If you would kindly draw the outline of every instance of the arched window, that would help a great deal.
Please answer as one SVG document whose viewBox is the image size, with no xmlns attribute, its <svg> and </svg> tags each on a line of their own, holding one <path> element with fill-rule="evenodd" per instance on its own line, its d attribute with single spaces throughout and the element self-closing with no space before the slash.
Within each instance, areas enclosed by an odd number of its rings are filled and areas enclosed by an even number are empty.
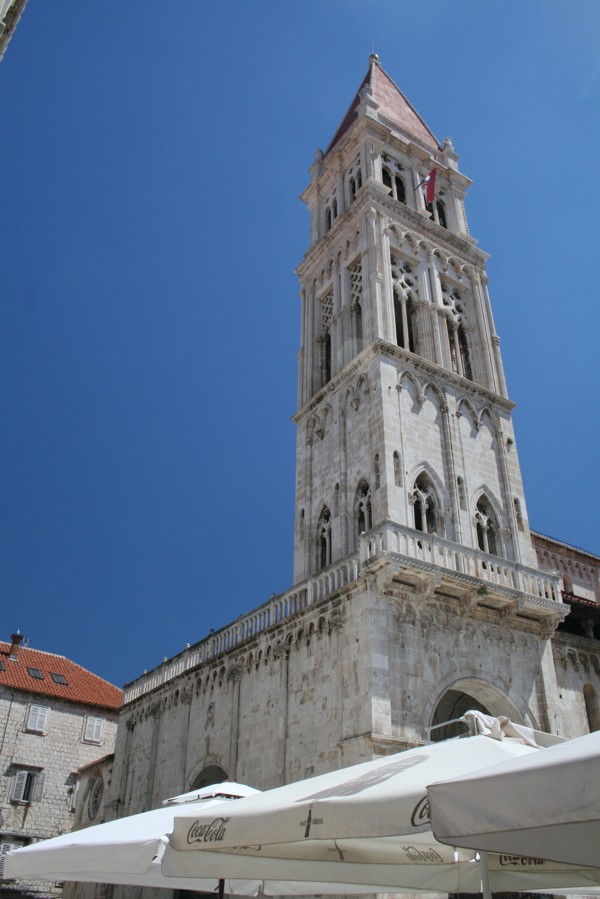
<svg viewBox="0 0 600 899">
<path fill-rule="evenodd" d="M 331 228 L 338 214 L 337 205 L 337 201 L 335 194 L 326 202 L 325 209 L 325 231 L 328 232 Z"/>
<path fill-rule="evenodd" d="M 442 522 L 435 493 L 428 477 L 423 473 L 417 478 L 410 499 L 414 512 L 414 529 L 427 533 L 436 533 L 441 535 L 443 533 Z"/>
<path fill-rule="evenodd" d="M 475 525 L 476 529 L 478 546 L 484 552 L 493 555 L 500 555 L 498 525 L 491 507 L 487 498 L 483 494 L 477 503 L 475 515 Z"/>
<path fill-rule="evenodd" d="M 406 203 L 406 192 L 403 178 L 393 170 L 397 167 L 394 165 L 382 165 L 382 177 L 383 183 L 388 189 L 391 196 L 402 203 Z"/>
<path fill-rule="evenodd" d="M 410 264 L 403 260 L 392 257 L 391 265 L 396 333 L 396 339 L 397 345 L 415 353 L 415 346 L 413 326 L 414 310 L 413 300 L 417 293 L 416 278 Z"/>
<path fill-rule="evenodd" d="M 372 529 L 372 514 L 371 491 L 367 481 L 360 481 L 355 498 L 354 511 L 357 536 Z"/>
<path fill-rule="evenodd" d="M 436 200 L 435 203 L 426 202 L 425 205 L 427 210 L 436 223 L 445 228 L 447 228 L 447 223 L 445 207 L 441 200 Z"/>
<path fill-rule="evenodd" d="M 524 530 L 524 525 L 520 502 L 518 498 L 514 498 L 513 502 L 514 506 L 515 516 L 519 532 Z"/>
<path fill-rule="evenodd" d="M 441 278 L 442 296 L 446 314 L 446 321 L 450 358 L 451 369 L 460 375 L 472 380 L 472 370 L 463 313 L 463 298 L 459 289 Z"/>
<path fill-rule="evenodd" d="M 330 511 L 325 505 L 321 512 L 317 528 L 317 570 L 323 570 L 331 564 L 331 516 Z"/>
<path fill-rule="evenodd" d="M 351 203 L 355 200 L 356 196 L 362 185 L 362 176 L 360 164 L 360 160 L 357 160 L 349 171 L 347 176 L 348 194 L 348 202 Z"/>
<path fill-rule="evenodd" d="M 325 386 L 331 379 L 331 338 L 328 330 L 322 335 L 321 342 L 321 386 Z"/>
</svg>

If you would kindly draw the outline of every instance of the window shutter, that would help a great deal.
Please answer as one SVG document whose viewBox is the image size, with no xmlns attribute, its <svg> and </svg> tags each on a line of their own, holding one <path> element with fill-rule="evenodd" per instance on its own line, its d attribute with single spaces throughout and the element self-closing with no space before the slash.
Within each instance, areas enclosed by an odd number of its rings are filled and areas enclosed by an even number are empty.
<svg viewBox="0 0 600 899">
<path fill-rule="evenodd" d="M 30 800 L 32 802 L 37 802 L 41 801 L 42 797 L 44 782 L 45 775 L 42 772 L 32 775 L 33 779 L 33 784 L 32 784 Z"/>
<path fill-rule="evenodd" d="M 45 731 L 49 708 L 36 705 L 31 705 L 29 711 L 27 725 L 27 729 L 30 730 L 42 733 Z"/>
<path fill-rule="evenodd" d="M 85 741 L 99 743 L 101 742 L 104 719 L 90 716 L 88 716 L 86 720 L 84 739 Z"/>
<path fill-rule="evenodd" d="M 13 786 L 12 799 L 18 801 L 23 801 L 26 799 L 27 781 L 29 772 L 26 770 L 20 770 L 16 773 Z"/>
<path fill-rule="evenodd" d="M 5 880 L 4 873 L 4 862 L 7 852 L 14 848 L 19 848 L 19 844 L 10 842 L 2 842 L 0 845 L 0 880 Z"/>
</svg>

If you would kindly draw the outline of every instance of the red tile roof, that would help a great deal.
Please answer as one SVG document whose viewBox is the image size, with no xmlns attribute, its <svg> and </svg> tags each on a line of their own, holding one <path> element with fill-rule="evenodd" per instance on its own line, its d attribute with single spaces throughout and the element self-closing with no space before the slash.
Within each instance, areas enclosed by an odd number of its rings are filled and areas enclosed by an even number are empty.
<svg viewBox="0 0 600 899">
<path fill-rule="evenodd" d="M 327 149 L 326 154 L 332 149 L 356 120 L 361 91 L 367 85 L 371 87 L 373 99 L 379 105 L 378 116 L 391 122 L 397 126 L 403 131 L 427 146 L 440 149 L 439 143 L 433 134 L 403 94 L 379 64 L 376 58 L 372 57 L 370 63 L 369 68 L 344 118 Z"/>
<path fill-rule="evenodd" d="M 68 659 L 62 656 L 21 646 L 14 647 L 14 660 L 10 658 L 11 644 L 0 641 L 0 688 L 4 686 L 9 688 L 83 704 L 96 706 L 107 709 L 118 710 L 122 703 L 122 693 L 120 689 Z M 53 673 L 64 677 L 67 683 L 56 683 L 52 677 Z M 29 668 L 39 670 L 42 675 L 41 679 L 30 674 Z"/>
</svg>

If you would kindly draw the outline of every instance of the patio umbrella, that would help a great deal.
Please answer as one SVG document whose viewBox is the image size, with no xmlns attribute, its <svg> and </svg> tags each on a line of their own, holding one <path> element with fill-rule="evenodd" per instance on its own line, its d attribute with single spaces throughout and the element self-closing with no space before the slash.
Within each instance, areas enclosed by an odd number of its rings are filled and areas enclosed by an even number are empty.
<svg viewBox="0 0 600 899">
<path fill-rule="evenodd" d="M 295 895 L 376 892 L 377 886 L 328 883 L 317 883 L 311 880 L 311 872 L 307 870 L 306 875 L 311 882 L 250 880 L 243 874 L 239 877 L 165 877 L 161 870 L 161 858 L 176 815 L 210 809 L 216 814 L 216 808 L 231 800 L 258 793 L 254 788 L 231 782 L 225 782 L 170 798 L 163 803 L 164 807 L 79 830 L 11 851 L 5 857 L 4 877 L 104 883 L 224 893 L 241 896 L 272 895 Z"/>
<path fill-rule="evenodd" d="M 428 783 L 485 768 L 507 759 L 544 753 L 517 739 L 493 739 L 486 735 L 431 744 L 295 783 L 235 802 L 218 814 L 178 815 L 161 863 L 165 876 L 221 876 L 376 885 L 380 891 L 409 891 L 480 892 L 482 873 L 475 852 L 461 852 L 438 843 L 430 828 L 426 788 Z M 566 866 L 548 861 L 525 866 L 521 860 L 490 857 L 490 866 L 495 890 L 516 891 L 576 888 L 600 883 L 600 871 Z"/>
<path fill-rule="evenodd" d="M 446 843 L 511 855 L 530 856 L 578 865 L 600 865 L 600 733 L 593 733 L 569 741 L 523 758 L 510 760 L 485 771 L 471 773 L 448 782 L 434 784 L 428 788 L 433 830 L 438 839 Z"/>
<path fill-rule="evenodd" d="M 184 807 L 192 813 L 201 809 L 214 808 L 231 800 L 258 793 L 254 788 L 232 782 L 224 782 L 168 799 L 161 808 L 86 828 L 43 841 L 10 852 L 5 856 L 4 873 L 5 878 L 24 878 L 94 882 L 204 890 L 209 892 L 217 889 L 218 880 L 210 878 L 191 887 L 188 880 L 167 881 L 161 873 L 160 860 L 176 814 Z M 241 895 L 256 895 L 261 884 L 241 881 L 235 884 L 226 884 L 227 891 Z"/>
</svg>

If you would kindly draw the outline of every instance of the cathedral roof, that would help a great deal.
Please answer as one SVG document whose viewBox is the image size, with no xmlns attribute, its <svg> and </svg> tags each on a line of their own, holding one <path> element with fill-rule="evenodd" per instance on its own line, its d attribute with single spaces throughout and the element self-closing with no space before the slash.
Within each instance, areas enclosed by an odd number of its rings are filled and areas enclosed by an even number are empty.
<svg viewBox="0 0 600 899">
<path fill-rule="evenodd" d="M 122 703 L 122 693 L 120 689 L 63 656 L 26 647 L 0 641 L 0 686 L 48 697 L 59 698 L 67 701 L 114 710 L 118 710 Z"/>
<path fill-rule="evenodd" d="M 358 115 L 357 109 L 361 101 L 361 93 L 365 87 L 371 88 L 372 98 L 378 105 L 377 116 L 396 126 L 402 131 L 420 143 L 433 148 L 441 149 L 439 142 L 404 95 L 380 65 L 376 54 L 371 54 L 369 68 L 346 114 L 327 149 L 325 155 L 330 152 L 357 119 Z"/>
</svg>

